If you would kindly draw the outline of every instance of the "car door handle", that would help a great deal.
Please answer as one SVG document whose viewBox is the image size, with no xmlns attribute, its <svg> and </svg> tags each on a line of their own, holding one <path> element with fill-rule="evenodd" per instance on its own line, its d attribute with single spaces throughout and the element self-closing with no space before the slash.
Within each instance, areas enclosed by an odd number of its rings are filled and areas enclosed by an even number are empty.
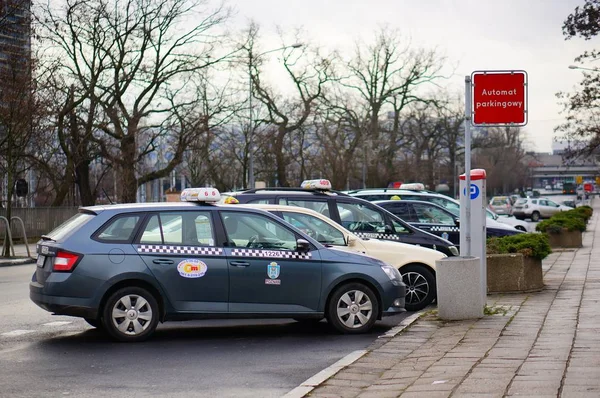
<svg viewBox="0 0 600 398">
<path fill-rule="evenodd" d="M 153 263 L 158 264 L 174 264 L 174 262 L 173 260 L 165 259 L 157 259 L 153 260 Z"/>
<path fill-rule="evenodd" d="M 249 262 L 239 261 L 232 261 L 231 260 L 230 265 L 237 267 L 247 267 L 251 264 Z"/>
</svg>

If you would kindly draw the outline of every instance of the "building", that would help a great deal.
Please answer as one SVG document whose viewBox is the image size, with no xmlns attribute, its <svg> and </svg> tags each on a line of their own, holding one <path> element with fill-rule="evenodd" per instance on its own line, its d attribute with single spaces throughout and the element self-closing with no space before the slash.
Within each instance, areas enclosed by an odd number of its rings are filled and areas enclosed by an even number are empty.
<svg viewBox="0 0 600 398">
<path fill-rule="evenodd" d="M 564 155 L 569 147 L 573 147 L 574 143 L 559 142 L 553 143 L 553 151 L 551 154 L 545 153 L 531 153 L 526 160 L 529 167 L 529 179 L 532 188 L 543 188 L 548 185 L 554 186 L 559 183 L 569 182 L 576 183 L 576 176 L 581 176 L 584 181 L 595 181 L 596 177 L 600 176 L 600 162 L 597 156 L 593 156 L 586 158 L 567 159 Z"/>
<path fill-rule="evenodd" d="M 0 64 L 5 66 L 14 62 L 21 64 L 26 68 L 30 67 L 31 47 L 31 16 L 30 12 L 31 4 L 31 0 L 0 0 Z M 25 72 L 29 73 L 28 69 Z"/>
</svg>

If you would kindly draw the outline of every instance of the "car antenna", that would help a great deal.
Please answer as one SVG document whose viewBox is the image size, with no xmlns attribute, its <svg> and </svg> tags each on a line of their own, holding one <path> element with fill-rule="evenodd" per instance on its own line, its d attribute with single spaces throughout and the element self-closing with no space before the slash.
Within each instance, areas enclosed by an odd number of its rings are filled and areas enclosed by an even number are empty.
<svg viewBox="0 0 600 398">
<path fill-rule="evenodd" d="M 102 188 L 102 190 L 106 197 L 112 206 L 113 203 L 114 204 L 107 193 L 106 192 L 104 188 Z"/>
</svg>

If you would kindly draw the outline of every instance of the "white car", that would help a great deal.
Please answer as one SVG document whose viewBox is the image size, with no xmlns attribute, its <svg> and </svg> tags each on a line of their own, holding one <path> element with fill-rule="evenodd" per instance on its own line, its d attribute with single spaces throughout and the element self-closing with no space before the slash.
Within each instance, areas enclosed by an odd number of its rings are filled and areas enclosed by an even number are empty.
<svg viewBox="0 0 600 398">
<path fill-rule="evenodd" d="M 436 283 L 435 279 L 436 261 L 446 257 L 446 255 L 436 250 L 403 243 L 376 239 L 360 238 L 329 218 L 316 211 L 302 207 L 279 205 L 239 205 L 257 208 L 268 211 L 278 216 L 323 244 L 336 249 L 363 254 L 379 259 L 399 269 L 407 290 L 405 305 L 406 311 L 417 311 L 429 305 L 436 298 Z"/>
<path fill-rule="evenodd" d="M 526 222 L 518 219 L 513 216 L 500 216 L 489 209 L 486 209 L 486 216 L 488 219 L 485 224 L 489 226 L 489 220 L 493 220 L 500 223 L 505 224 L 523 232 L 532 232 L 530 225 Z"/>
<path fill-rule="evenodd" d="M 518 219 L 530 218 L 532 221 L 536 222 L 543 218 L 548 218 L 559 212 L 571 210 L 569 207 L 558 204 L 547 198 L 522 198 L 516 202 L 513 208 L 513 215 Z"/>
</svg>

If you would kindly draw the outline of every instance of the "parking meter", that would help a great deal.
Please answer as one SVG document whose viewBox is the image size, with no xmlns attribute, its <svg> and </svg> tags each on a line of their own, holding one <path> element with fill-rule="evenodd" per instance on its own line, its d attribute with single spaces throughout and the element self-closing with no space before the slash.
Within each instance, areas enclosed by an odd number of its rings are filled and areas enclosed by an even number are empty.
<svg viewBox="0 0 600 398">
<path fill-rule="evenodd" d="M 460 256 L 465 256 L 469 244 L 471 256 L 480 257 L 480 265 L 482 281 L 482 292 L 484 299 L 487 295 L 486 247 L 486 208 L 487 204 L 486 193 L 486 173 L 484 169 L 473 169 L 470 176 L 471 184 L 468 196 L 466 186 L 466 174 L 460 175 Z M 471 221 L 468 227 L 466 223 L 467 216 L 466 211 L 466 200 L 471 200 Z M 470 230 L 470 241 L 467 241 L 467 231 Z"/>
</svg>

